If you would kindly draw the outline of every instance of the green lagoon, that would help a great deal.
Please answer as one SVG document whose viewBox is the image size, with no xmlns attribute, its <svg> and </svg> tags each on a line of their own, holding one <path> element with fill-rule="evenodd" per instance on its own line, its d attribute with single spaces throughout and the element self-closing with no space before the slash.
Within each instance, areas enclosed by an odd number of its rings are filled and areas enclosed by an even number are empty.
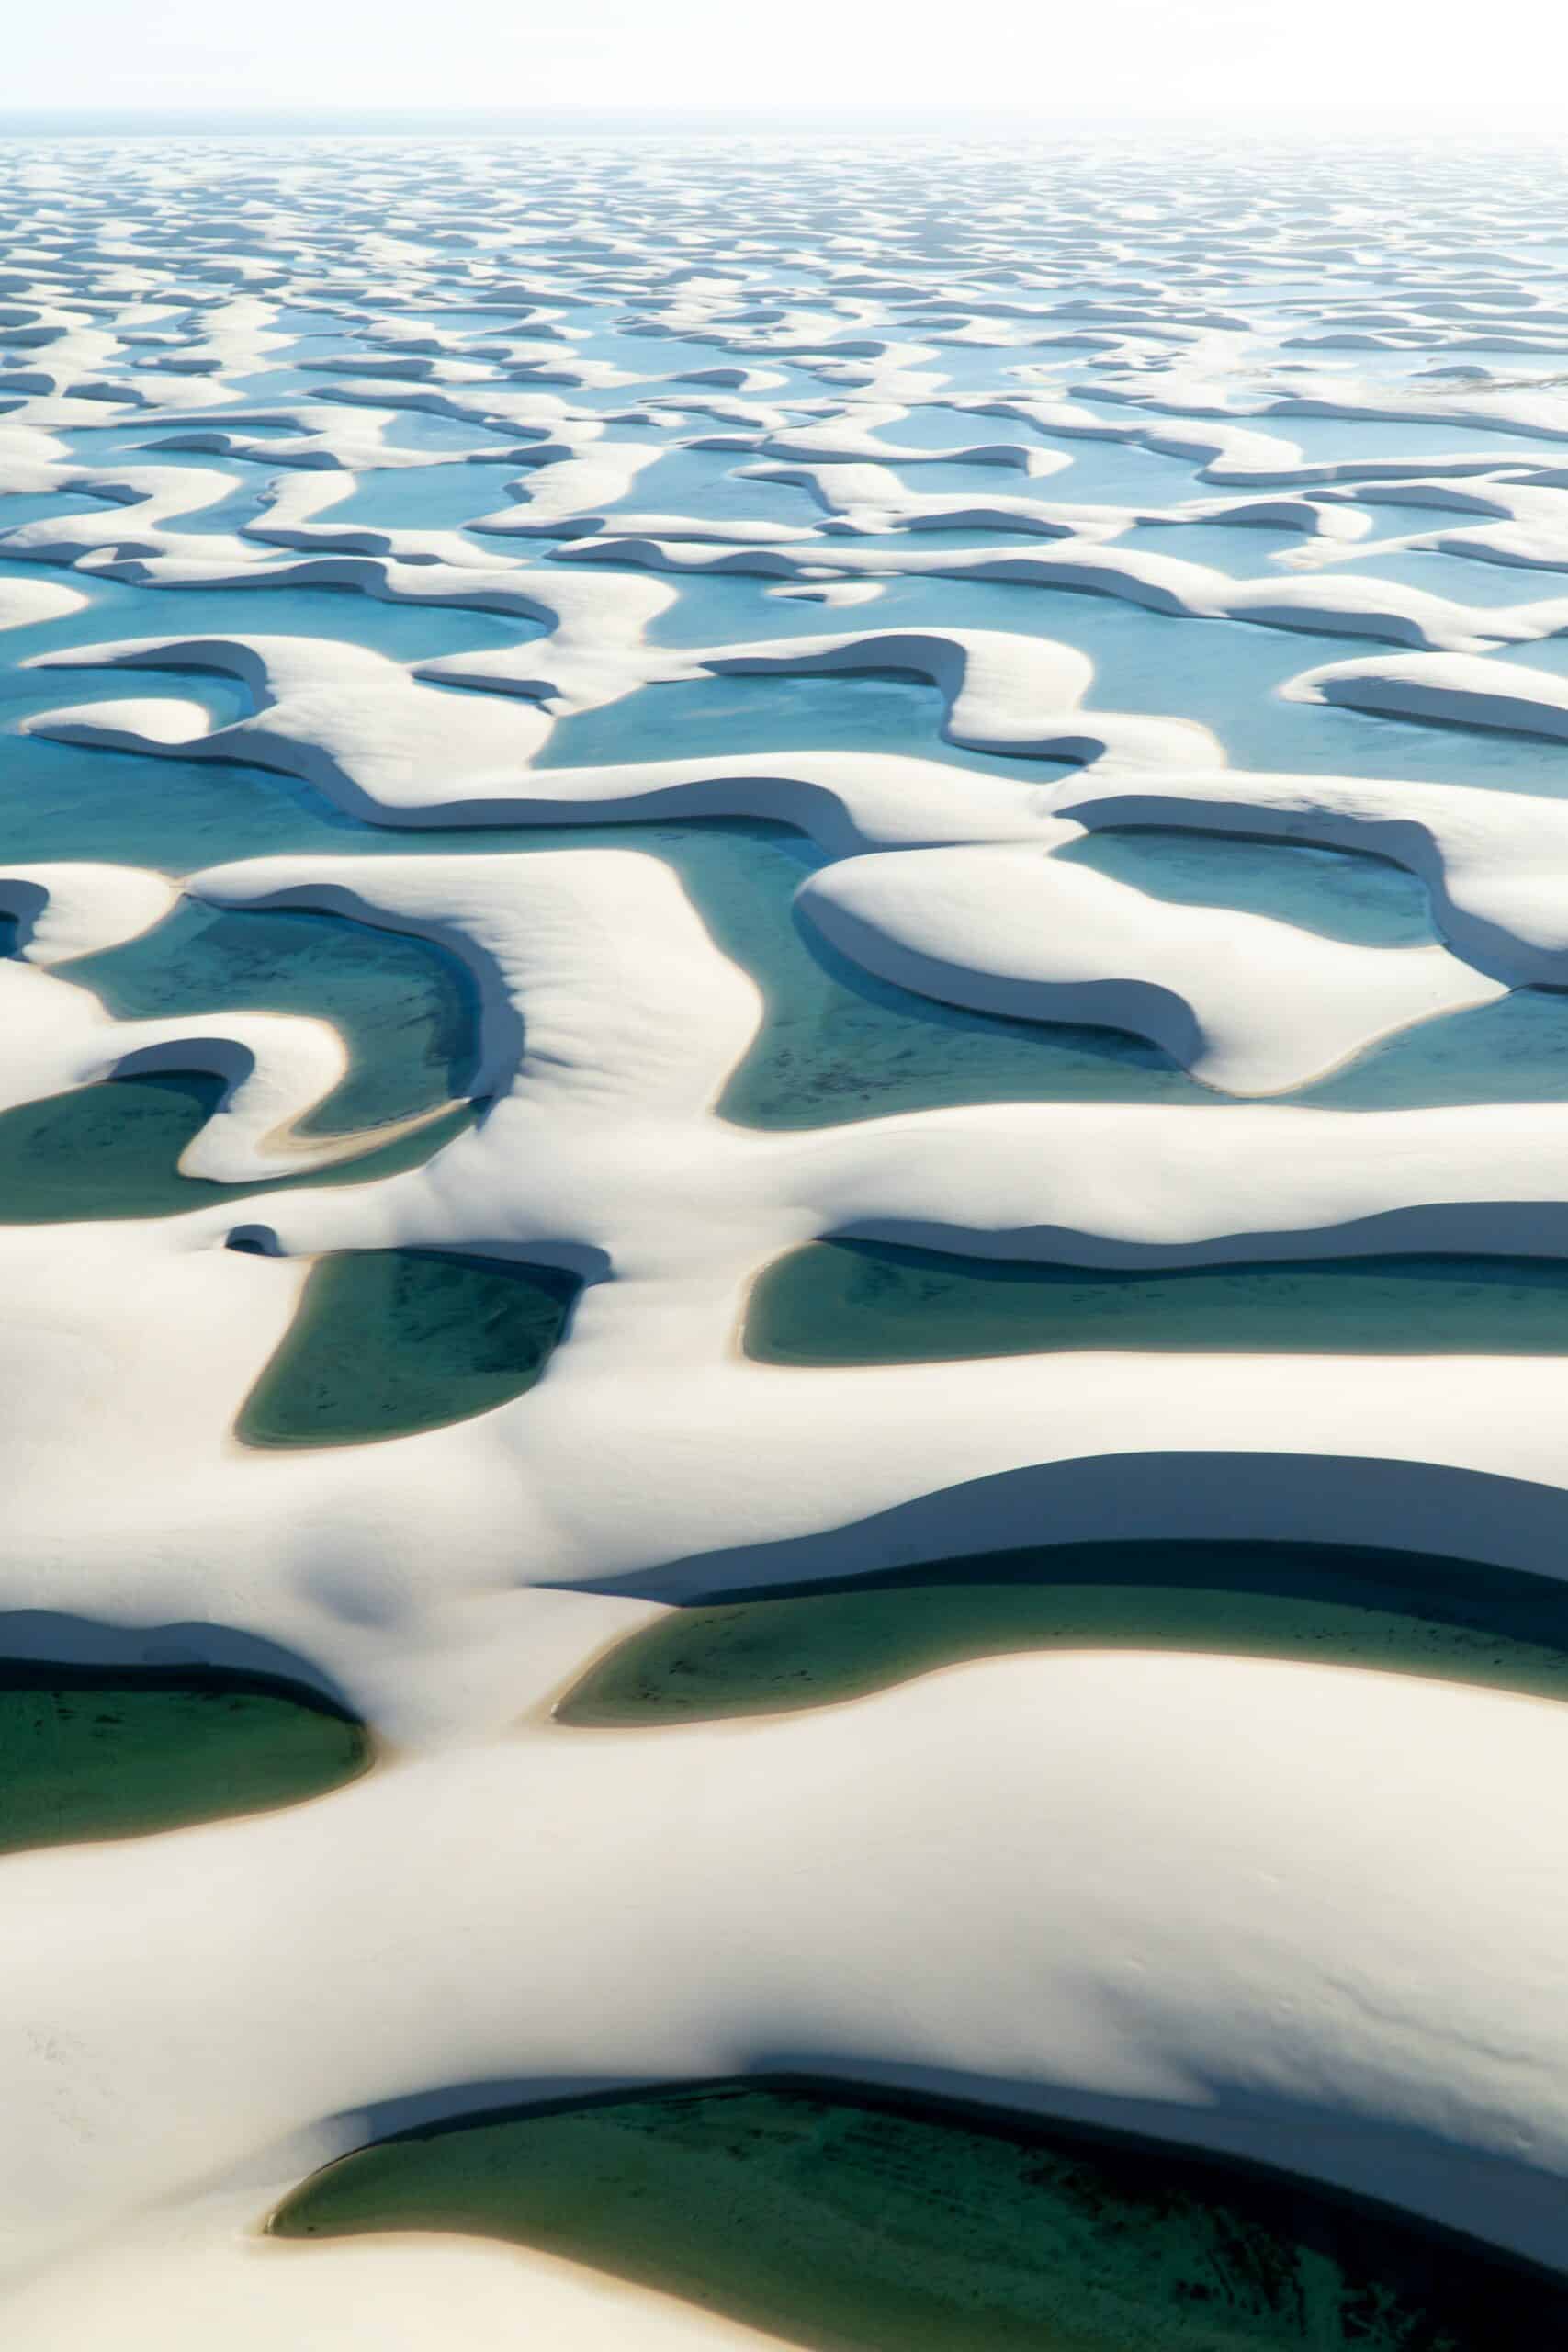
<svg viewBox="0 0 1568 2352">
<path fill-rule="evenodd" d="M 474 2234 L 539 2248 L 761 2329 L 805 2352 L 1527 2352 L 1562 2339 L 1568 2299 L 1562 2286 L 1381 2210 L 1363 2208 L 1301 2182 L 1128 2141 L 1064 2132 L 991 2109 L 868 2094 L 853 2087 L 777 2078 L 692 2086 L 426 2128 L 355 2152 L 305 2182 L 272 2217 L 273 2234 L 300 2240 L 410 2230 Z"/>
<path fill-rule="evenodd" d="M 1274 1657 L 1471 1683 L 1554 1700 L 1568 1699 L 1568 1589 L 1551 1578 L 1417 1554 L 1279 1543 L 1167 1541 L 1048 1544 L 954 1557 L 864 1576 L 715 1595 L 675 1609 L 608 1651 L 557 1705 L 556 1719 L 568 1726 L 624 1728 L 773 1713 L 850 1700 L 966 1660 L 1027 1651 L 1135 1649 Z"/>
<path fill-rule="evenodd" d="M 536 1383 L 560 1336 L 579 1287 L 576 1278 L 552 1269 L 429 1250 L 389 1250 L 338 1252 L 321 1261 L 310 1275 L 295 1321 L 242 1409 L 237 1434 L 253 1447 L 361 1443 L 457 1422 L 508 1402 Z"/>
<path fill-rule="evenodd" d="M 842 1240 L 808 1244 L 776 1260 L 756 1282 L 748 1303 L 744 1337 L 750 1356 L 773 1363 L 824 1365 L 964 1359 L 1060 1350 L 1335 1352 L 1378 1354 L 1568 1354 L 1568 1262 L 1551 1259 L 1450 1254 L 1316 1259 L 1145 1270 L 985 1259 L 869 1241 Z"/>
<path fill-rule="evenodd" d="M 136 1836 L 296 1803 L 344 1785 L 369 1769 L 372 1745 L 364 1725 L 309 1689 L 264 1677 L 211 1668 L 101 1668 L 28 1661 L 0 1662 L 0 1851 Z"/>
<path fill-rule="evenodd" d="M 173 1072 L 107 1080 L 0 1112 L 0 1224 L 38 1224 L 167 1216 L 300 1184 L 355 1184 L 417 1166 L 474 1122 L 478 1108 L 466 1102 L 383 1146 L 310 1174 L 228 1185 L 182 1175 L 178 1160 L 222 1101 L 224 1081 L 210 1074 Z"/>
</svg>

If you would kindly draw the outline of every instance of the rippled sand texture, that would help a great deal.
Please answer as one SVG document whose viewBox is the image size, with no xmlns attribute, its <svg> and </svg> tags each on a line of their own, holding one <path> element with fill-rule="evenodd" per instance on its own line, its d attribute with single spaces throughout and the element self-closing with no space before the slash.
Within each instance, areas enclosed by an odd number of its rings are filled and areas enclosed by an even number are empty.
<svg viewBox="0 0 1568 2352">
<path fill-rule="evenodd" d="M 877 143 L 321 140 L 0 147 L 0 2309 L 7 2347 L 615 2347 L 963 2346 L 1530 2347 L 1565 2334 L 1568 2185 L 1568 175 L 1550 154 Z"/>
</svg>

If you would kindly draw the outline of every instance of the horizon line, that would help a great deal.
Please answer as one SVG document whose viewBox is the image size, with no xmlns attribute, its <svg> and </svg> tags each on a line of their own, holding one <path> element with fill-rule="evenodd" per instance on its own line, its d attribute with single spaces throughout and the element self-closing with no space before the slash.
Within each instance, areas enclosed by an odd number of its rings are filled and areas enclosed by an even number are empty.
<svg viewBox="0 0 1568 2352">
<path fill-rule="evenodd" d="M 254 128 L 341 130 L 351 128 L 569 130 L 591 128 L 750 132 L 803 127 L 851 130 L 977 129 L 1057 135 L 1077 127 L 1226 130 L 1239 136 L 1284 123 L 1303 130 L 1416 130 L 1466 126 L 1479 135 L 1536 124 L 1563 140 L 1562 108 L 1545 100 L 1477 105 L 1461 101 L 1405 105 L 1183 105 L 1134 109 L 1086 99 L 1050 109 L 973 101 L 914 101 L 880 105 L 795 101 L 634 105 L 565 99 L 535 106 L 355 105 L 281 100 L 248 106 L 214 102 L 82 105 L 34 102 L 0 106 L 0 137 L 44 130 L 86 134 L 112 130 L 194 132 Z"/>
</svg>

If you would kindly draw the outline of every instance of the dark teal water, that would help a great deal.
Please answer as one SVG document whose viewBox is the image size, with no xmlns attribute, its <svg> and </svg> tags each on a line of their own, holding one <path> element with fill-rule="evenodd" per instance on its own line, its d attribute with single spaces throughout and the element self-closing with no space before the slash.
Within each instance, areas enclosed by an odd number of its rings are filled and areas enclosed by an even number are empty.
<svg viewBox="0 0 1568 2352">
<path fill-rule="evenodd" d="M 130 1670 L 79 1668 L 31 1661 L 0 1663 L 0 1850 L 141 1835 L 305 1800 L 344 1784 L 369 1768 L 371 1744 L 363 1725 L 310 1691 L 259 1677 L 209 1668 Z"/>
<path fill-rule="evenodd" d="M 869 1363 L 969 1358 L 1065 1349 L 1487 1355 L 1568 1353 L 1568 1262 L 1541 1259 L 1436 1255 L 1324 1260 L 1143 1272 L 979 1259 L 865 1241 L 812 1243 L 773 1262 L 750 1292 L 745 1328 L 746 1351 L 761 1361 L 784 1363 Z"/>
<path fill-rule="evenodd" d="M 550 1269 L 414 1250 L 348 1251 L 321 1260 L 309 1279 L 294 1324 L 245 1403 L 237 1428 L 241 1439 L 254 1446 L 310 1446 L 368 1442 L 455 1422 L 508 1402 L 536 1384 L 559 1338 L 580 1284 Z"/>
<path fill-rule="evenodd" d="M 177 1162 L 221 1101 L 222 1080 L 195 1071 L 113 1080 L 0 1112 L 0 1224 L 39 1224 L 175 1215 L 276 1188 L 363 1182 L 420 1165 L 474 1120 L 477 1111 L 468 1103 L 389 1144 L 311 1175 L 228 1185 L 182 1176 Z"/>
<path fill-rule="evenodd" d="M 230 911 L 186 900 L 155 930 L 105 953 L 73 961 L 62 975 L 92 989 L 116 1018 L 133 1019 L 263 1010 L 314 1016 L 338 1028 L 354 1065 L 332 1095 L 303 1123 L 304 1132 L 336 1133 L 389 1123 L 454 1100 L 467 1091 L 477 1055 L 478 1004 L 472 979 L 455 956 L 424 940 L 328 915 L 274 910 Z"/>
<path fill-rule="evenodd" d="M 1568 1588 L 1556 1579 L 1427 1555 L 1274 1542 L 1106 1541 L 962 1555 L 878 1573 L 833 1575 L 830 1537 L 821 1544 L 823 1577 L 810 1582 L 711 1595 L 667 1611 L 607 1651 L 556 1706 L 556 1720 L 572 1728 L 632 1727 L 784 1712 L 853 1699 L 968 1659 L 1038 1651 L 1151 1650 L 1281 1658 L 1506 1689 L 1560 1702 L 1568 1700 Z"/>
<path fill-rule="evenodd" d="M 765 2078 L 668 2087 L 547 2109 L 468 2117 L 363 2147 L 309 2178 L 271 2218 L 274 2235 L 308 2240 L 408 2229 L 465 2233 L 536 2247 L 741 2322 L 807 2352 L 1535 2352 L 1562 2335 L 1568 2311 L 1560 2285 L 1377 2208 L 1353 2204 L 1299 2180 L 987 2109 L 829 2083 Z"/>
</svg>

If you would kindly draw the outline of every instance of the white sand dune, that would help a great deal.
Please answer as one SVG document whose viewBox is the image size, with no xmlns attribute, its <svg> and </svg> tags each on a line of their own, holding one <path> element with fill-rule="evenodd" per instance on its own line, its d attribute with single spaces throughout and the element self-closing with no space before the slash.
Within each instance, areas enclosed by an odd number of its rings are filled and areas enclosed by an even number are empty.
<svg viewBox="0 0 1568 2352">
<path fill-rule="evenodd" d="M 1405 1025 L 1500 998 L 1507 989 L 1438 947 L 1383 950 L 1348 946 L 1254 914 L 1175 905 L 1026 847 L 987 845 L 860 858 L 804 885 L 798 903 L 833 944 L 884 977 L 944 1001 L 993 1013 L 1097 1023 L 1148 1036 L 1205 1082 L 1236 1094 L 1288 1092 Z"/>
<path fill-rule="evenodd" d="M 1243 621 L 1287 630 L 1365 637 L 1464 655 L 1496 642 L 1529 642 L 1568 628 L 1568 597 L 1511 606 L 1463 606 L 1416 588 L 1351 574 L 1237 581 L 1204 563 L 1109 545 L 1086 533 L 1050 552 L 998 550 L 981 545 L 942 550 L 879 547 L 873 550 L 836 542 L 827 561 L 846 576 L 944 577 L 1114 595 L 1174 616 Z M 682 541 L 604 535 L 561 548 L 561 561 L 632 563 L 668 572 L 754 572 L 792 578 L 824 557 L 793 546 L 713 549 Z"/>
<path fill-rule="evenodd" d="M 1503 665 L 1450 654 L 1441 658 L 1418 656 L 1331 664 L 1302 673 L 1288 689 L 1294 698 L 1345 705 L 1378 715 L 1562 738 L 1568 735 L 1568 682 L 1551 672 L 1517 665 Z"/>
<path fill-rule="evenodd" d="M 1568 2270 L 1562 1706 L 1464 1683 L 1244 1657 L 1061 1650 L 948 1668 L 851 1704 L 671 1730 L 569 1731 L 549 1708 L 605 1648 L 684 1600 L 1031 1544 L 1179 1538 L 1372 1546 L 1562 1580 L 1568 1554 L 1568 1352 L 1420 1353 L 1358 1325 L 1333 1351 L 1111 1348 L 803 1369 L 750 1357 L 741 1332 L 757 1280 L 800 1244 L 832 1238 L 1111 1272 L 1341 1261 L 1568 1257 L 1568 1121 L 1550 1028 L 1568 972 L 1568 694 L 1552 647 L 1568 630 L 1568 286 L 1551 156 L 1431 151 L 1417 180 L 1380 153 L 1088 143 L 338 141 L 14 144 L 0 207 L 0 625 L 14 660 L 0 684 L 1 1109 L 144 1071 L 210 1072 L 223 1087 L 180 1169 L 239 1191 L 178 1214 L 0 1226 L 0 1610 L 7 1657 L 278 1664 L 361 1712 L 378 1745 L 362 1781 L 274 1814 L 0 1860 L 0 2326 L 21 2352 L 131 2346 L 712 2347 L 769 2338 L 541 2253 L 436 2234 L 287 2245 L 257 2232 L 302 2177 L 414 2109 L 783 2067 L 959 2093 L 1288 2167 Z M 464 967 L 474 1120 L 396 1175 L 298 1183 L 398 1130 L 322 1137 L 311 1117 L 353 1066 L 332 1021 L 271 1007 L 121 1020 L 72 967 L 151 933 L 183 899 L 350 922 L 367 973 L 386 931 L 423 938 Z M 352 1445 L 251 1442 L 244 1416 L 325 1255 L 397 1250 L 566 1270 L 582 1285 L 542 1378 L 510 1402 Z M 1224 881 L 1258 841 L 1393 860 L 1426 886 L 1438 944 L 1356 944 Z M 1417 1027 L 1450 1060 L 1436 1106 L 1309 1110 L 1283 1097 Z M 792 928 L 745 863 L 762 826 L 809 836 Z M 1213 904 L 1159 895 L 1168 832 L 1214 863 Z M 1141 828 L 1146 891 L 1063 854 Z M 792 1125 L 748 1125 L 739 1075 L 763 1051 Z M 676 854 L 700 825 L 723 886 L 699 906 Z M 530 844 L 522 828 L 592 823 L 603 838 Z M 1096 1059 L 1094 1023 L 1158 1049 Z"/>
<path fill-rule="evenodd" d="M 529 2352 L 761 2352 L 781 2339 L 547 2255 L 468 2238 L 388 2234 L 372 2240 L 297 2245 L 253 2234 L 266 2200 L 254 2189 L 205 2199 L 170 2226 L 161 2216 L 55 2268 L 9 2299 L 8 2320 L 34 2352 L 71 2352 L 107 2336 L 131 2352 L 152 2352 L 221 2336 L 236 2352 L 274 2352 L 285 2342 L 296 2352 L 449 2352 L 457 2322 L 473 2341 L 502 2341 Z"/>
</svg>

